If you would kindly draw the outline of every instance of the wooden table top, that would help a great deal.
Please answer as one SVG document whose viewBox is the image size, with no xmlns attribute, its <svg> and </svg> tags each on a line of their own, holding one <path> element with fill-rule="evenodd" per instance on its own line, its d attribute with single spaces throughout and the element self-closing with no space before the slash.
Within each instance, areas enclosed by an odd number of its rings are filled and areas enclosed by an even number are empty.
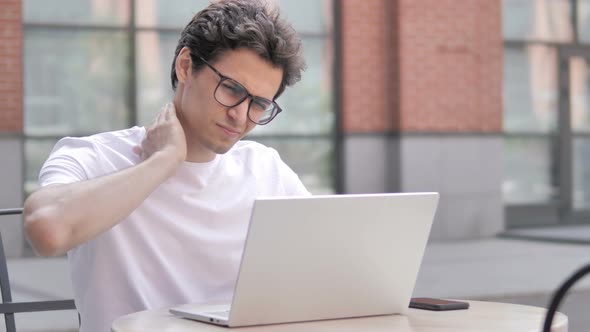
<svg viewBox="0 0 590 332">
<path fill-rule="evenodd" d="M 414 309 L 409 309 L 408 315 L 393 315 L 333 320 L 236 328 L 241 332 L 314 332 L 318 331 L 345 332 L 357 331 L 368 332 L 374 331 L 383 332 L 434 332 L 438 331 L 469 332 L 479 331 L 486 332 L 541 332 L 546 310 L 538 307 L 492 302 L 468 301 L 471 307 L 467 310 L 445 311 L 440 312 Z M 163 332 L 167 331 L 182 332 L 228 332 L 227 328 L 180 318 L 169 313 L 167 308 L 153 310 L 147 310 L 120 317 L 113 324 L 111 329 L 115 332 Z M 568 319 L 564 314 L 556 313 L 552 328 L 552 332 L 568 332 Z"/>
</svg>

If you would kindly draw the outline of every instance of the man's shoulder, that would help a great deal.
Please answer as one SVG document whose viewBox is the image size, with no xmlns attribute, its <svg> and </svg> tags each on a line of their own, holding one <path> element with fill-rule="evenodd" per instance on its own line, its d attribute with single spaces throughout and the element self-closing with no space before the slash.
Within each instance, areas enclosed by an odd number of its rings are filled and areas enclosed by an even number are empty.
<svg viewBox="0 0 590 332">
<path fill-rule="evenodd" d="M 132 148 L 140 143 L 145 134 L 145 129 L 142 127 L 133 127 L 128 129 L 100 133 L 88 136 L 80 137 L 65 137 L 59 140 L 54 147 L 51 153 L 51 157 L 65 156 L 87 163 L 96 162 L 99 160 L 115 160 L 122 159 L 127 161 L 132 159 L 136 156 Z"/>
<path fill-rule="evenodd" d="M 281 158 L 276 150 L 258 142 L 245 140 L 235 144 L 231 151 L 233 156 L 231 160 L 242 169 L 249 169 L 251 173 L 259 179 L 259 185 L 266 185 L 268 190 L 263 192 L 271 196 L 278 195 L 308 195 L 309 193 L 301 182 L 297 175 Z"/>
<path fill-rule="evenodd" d="M 68 148 L 87 147 L 95 147 L 103 145 L 107 146 L 128 145 L 137 145 L 141 140 L 145 134 L 145 129 L 142 127 L 134 127 L 126 129 L 106 132 L 104 132 L 88 136 L 78 137 L 65 137 L 59 140 L 55 148 L 70 147 Z"/>
<path fill-rule="evenodd" d="M 89 136 L 82 138 L 88 140 L 93 141 L 99 144 L 109 144 L 121 142 L 126 142 L 132 144 L 136 144 L 142 140 L 145 134 L 145 128 L 136 126 L 131 128 L 119 130 L 104 132 L 97 134 Z"/>
</svg>

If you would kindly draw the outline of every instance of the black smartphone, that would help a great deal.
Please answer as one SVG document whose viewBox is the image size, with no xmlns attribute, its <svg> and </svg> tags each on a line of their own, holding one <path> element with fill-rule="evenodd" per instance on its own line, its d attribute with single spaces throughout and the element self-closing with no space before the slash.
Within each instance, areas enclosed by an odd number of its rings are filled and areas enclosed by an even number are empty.
<svg viewBox="0 0 590 332">
<path fill-rule="evenodd" d="M 469 303 L 467 302 L 447 300 L 443 299 L 427 298 L 412 298 L 409 306 L 410 308 L 430 310 L 437 311 L 469 309 Z"/>
</svg>

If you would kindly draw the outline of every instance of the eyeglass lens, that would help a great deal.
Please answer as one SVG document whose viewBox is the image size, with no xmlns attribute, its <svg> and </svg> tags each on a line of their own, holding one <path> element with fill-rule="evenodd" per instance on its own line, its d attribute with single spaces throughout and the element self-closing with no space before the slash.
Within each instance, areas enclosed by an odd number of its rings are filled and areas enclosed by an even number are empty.
<svg viewBox="0 0 590 332">
<path fill-rule="evenodd" d="M 215 92 L 215 99 L 224 106 L 231 107 L 235 106 L 243 102 L 249 95 L 248 91 L 239 83 L 229 78 L 223 78 L 220 82 Z M 248 115 L 251 120 L 256 123 L 264 123 L 272 119 L 275 112 L 275 104 L 269 100 L 259 97 L 254 96 L 249 104 L 249 113 Z"/>
</svg>

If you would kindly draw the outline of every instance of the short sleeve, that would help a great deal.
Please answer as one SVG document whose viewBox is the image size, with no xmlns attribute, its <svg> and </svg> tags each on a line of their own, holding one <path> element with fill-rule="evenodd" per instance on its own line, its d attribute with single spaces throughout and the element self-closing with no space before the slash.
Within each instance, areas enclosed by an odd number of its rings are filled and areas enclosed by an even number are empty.
<svg viewBox="0 0 590 332">
<path fill-rule="evenodd" d="M 284 195 L 289 196 L 310 196 L 311 194 L 306 188 L 298 176 L 280 157 L 277 151 L 273 148 L 269 148 L 272 152 L 272 156 L 278 168 L 279 177 L 283 187 Z"/>
<path fill-rule="evenodd" d="M 40 170 L 39 179 L 39 184 L 42 187 L 52 184 L 64 184 L 82 181 L 98 176 L 99 171 L 99 167 L 96 149 L 92 141 L 85 138 L 78 138 L 66 137 L 57 142 L 49 157 Z"/>
</svg>

